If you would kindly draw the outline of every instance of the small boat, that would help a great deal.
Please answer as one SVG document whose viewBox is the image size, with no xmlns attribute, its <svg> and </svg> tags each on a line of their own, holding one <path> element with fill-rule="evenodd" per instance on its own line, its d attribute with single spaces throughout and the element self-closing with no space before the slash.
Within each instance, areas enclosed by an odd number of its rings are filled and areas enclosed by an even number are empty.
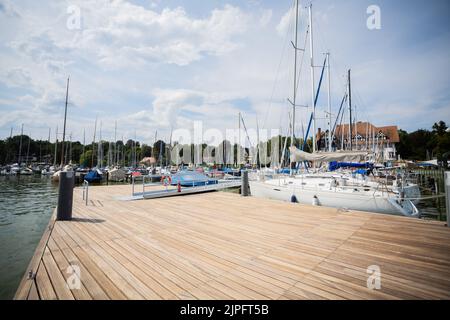
<svg viewBox="0 0 450 320">
<path fill-rule="evenodd" d="M 209 185 L 218 183 L 218 180 L 210 178 L 203 174 L 195 171 L 181 171 L 171 176 L 171 185 L 177 185 L 179 184 L 184 187 L 192 187 Z"/>
<path fill-rule="evenodd" d="M 108 172 L 108 179 L 111 181 L 116 182 L 120 182 L 125 180 L 126 178 L 126 172 L 122 169 L 117 167 L 109 171 Z"/>
<path fill-rule="evenodd" d="M 102 179 L 102 172 L 98 169 L 94 169 L 90 171 L 89 171 L 83 179 L 90 183 L 96 182 L 100 182 Z"/>
<path fill-rule="evenodd" d="M 16 163 L 12 165 L 10 169 L 10 173 L 13 175 L 19 174 L 20 172 L 20 166 Z"/>
<path fill-rule="evenodd" d="M 33 173 L 33 171 L 31 169 L 27 168 L 22 168 L 19 172 L 20 175 L 32 175 Z"/>
<path fill-rule="evenodd" d="M 40 166 L 34 166 L 32 169 L 33 173 L 36 174 L 41 174 L 42 170 L 41 170 Z"/>
<path fill-rule="evenodd" d="M 67 165 L 65 166 L 64 166 L 63 170 L 59 170 L 53 173 L 52 178 L 52 179 L 54 182 L 58 182 L 59 180 L 60 172 L 63 171 L 72 171 L 73 169 L 71 165 Z"/>
<path fill-rule="evenodd" d="M 48 176 L 52 176 L 55 172 L 53 167 L 49 167 L 51 168 L 45 168 L 41 171 L 41 175 Z"/>
</svg>

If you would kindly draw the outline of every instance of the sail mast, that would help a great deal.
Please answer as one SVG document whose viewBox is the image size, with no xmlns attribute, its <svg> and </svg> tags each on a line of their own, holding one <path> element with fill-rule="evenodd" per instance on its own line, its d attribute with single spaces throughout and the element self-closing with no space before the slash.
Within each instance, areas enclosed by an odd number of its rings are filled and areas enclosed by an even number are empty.
<svg viewBox="0 0 450 320">
<path fill-rule="evenodd" d="M 331 91 L 330 66 L 330 55 L 328 51 L 326 54 L 327 64 L 327 66 L 328 90 L 327 98 L 328 102 L 328 151 L 331 152 L 332 150 L 332 143 L 331 124 Z"/>
<path fill-rule="evenodd" d="M 55 140 L 55 145 L 54 160 L 54 167 L 56 167 L 57 155 L 58 138 L 58 125 L 56 128 L 55 136 L 56 142 Z M 56 171 L 56 168 L 55 169 Z"/>
<path fill-rule="evenodd" d="M 94 165 L 94 149 L 96 136 L 97 120 L 97 116 L 96 116 L 94 128 L 93 140 L 92 145 L 91 163 L 91 169 Z"/>
<path fill-rule="evenodd" d="M 61 157 L 61 169 L 64 165 L 64 146 L 65 140 L 66 122 L 67 112 L 68 98 L 69 82 L 69 78 L 71 77 L 68 77 L 67 82 L 66 92 L 65 109 L 64 117 L 63 136 L 62 142 Z"/>
<path fill-rule="evenodd" d="M 21 157 L 22 145 L 23 129 L 23 123 L 21 126 L 21 133 L 19 145 L 19 150 L 18 163 L 20 167 L 21 164 Z"/>
<path fill-rule="evenodd" d="M 114 164 L 117 165 L 118 165 L 118 160 L 117 143 L 117 119 L 115 122 L 114 140 L 114 157 L 113 155 L 114 160 Z"/>
<path fill-rule="evenodd" d="M 298 0 L 296 0 L 295 19 L 295 29 L 294 50 L 294 73 L 293 94 L 293 99 L 292 104 L 293 112 L 292 121 L 291 142 L 291 147 L 294 146 L 294 142 L 295 134 L 294 136 L 295 128 L 295 116 L 296 100 L 296 96 L 297 74 L 297 54 L 298 34 Z"/>
<path fill-rule="evenodd" d="M 84 156 L 85 150 L 85 127 L 83 130 L 83 144 L 82 153 Z"/>
<path fill-rule="evenodd" d="M 241 163 L 241 156 L 240 158 L 241 152 L 240 146 L 241 144 L 241 124 L 240 117 L 241 119 L 241 114 L 239 111 L 238 118 L 238 138 L 237 151 L 236 164 L 240 169 Z"/>
<path fill-rule="evenodd" d="M 349 140 L 350 146 L 350 150 L 353 150 L 352 138 L 353 134 L 352 129 L 352 115 L 351 96 L 351 71 L 349 68 L 348 73 L 348 100 L 349 118 L 349 136 L 350 134 Z"/>
<path fill-rule="evenodd" d="M 311 94 L 313 113 L 313 136 L 312 134 L 313 142 L 313 152 L 317 151 L 316 150 L 316 127 L 315 106 L 315 101 L 314 68 L 314 61 L 313 56 L 314 58 L 313 45 L 313 35 L 312 14 L 312 2 L 309 7 L 309 19 L 310 41 L 310 56 L 311 78 Z"/>
</svg>

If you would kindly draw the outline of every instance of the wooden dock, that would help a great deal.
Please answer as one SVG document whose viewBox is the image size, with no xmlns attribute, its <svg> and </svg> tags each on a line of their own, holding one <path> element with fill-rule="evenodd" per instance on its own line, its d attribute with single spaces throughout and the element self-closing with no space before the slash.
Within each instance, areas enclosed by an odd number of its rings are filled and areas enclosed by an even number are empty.
<svg viewBox="0 0 450 320">
<path fill-rule="evenodd" d="M 250 197 L 242 197 L 234 193 L 217 192 L 170 198 L 130 201 L 121 201 L 117 198 L 131 193 L 130 185 L 90 187 L 88 207 L 82 199 L 82 189 L 74 189 L 73 221 L 50 221 L 16 294 L 15 299 L 450 299 L 450 229 L 440 222 L 393 216 L 300 205 Z M 367 267 L 377 265 L 381 273 L 381 286 L 380 290 L 367 288 Z M 80 270 L 80 286 L 70 290 L 66 282 L 74 283 L 73 265 Z"/>
</svg>

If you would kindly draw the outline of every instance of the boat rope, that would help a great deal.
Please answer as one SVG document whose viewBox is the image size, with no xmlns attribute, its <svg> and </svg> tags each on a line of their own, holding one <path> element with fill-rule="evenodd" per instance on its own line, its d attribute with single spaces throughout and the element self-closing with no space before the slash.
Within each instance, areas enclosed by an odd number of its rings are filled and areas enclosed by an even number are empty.
<svg viewBox="0 0 450 320">
<path fill-rule="evenodd" d="M 400 198 L 403 200 L 424 200 L 440 198 L 445 197 L 445 194 L 440 194 L 442 195 L 436 195 L 424 197 L 405 198 Z"/>
</svg>

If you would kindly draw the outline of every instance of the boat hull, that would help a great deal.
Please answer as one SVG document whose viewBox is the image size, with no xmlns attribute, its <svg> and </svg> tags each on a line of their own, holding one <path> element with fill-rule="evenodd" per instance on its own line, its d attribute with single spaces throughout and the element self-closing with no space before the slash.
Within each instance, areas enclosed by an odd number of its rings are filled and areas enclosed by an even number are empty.
<svg viewBox="0 0 450 320">
<path fill-rule="evenodd" d="M 366 194 L 352 194 L 323 190 L 315 190 L 300 188 L 296 188 L 292 186 L 278 186 L 265 183 L 262 181 L 249 181 L 250 191 L 251 195 L 256 197 L 267 198 L 284 201 L 292 201 L 304 204 L 315 205 L 362 211 L 402 215 L 414 215 L 414 208 L 408 208 L 404 210 L 395 205 L 388 198 L 384 197 L 369 196 Z"/>
</svg>

